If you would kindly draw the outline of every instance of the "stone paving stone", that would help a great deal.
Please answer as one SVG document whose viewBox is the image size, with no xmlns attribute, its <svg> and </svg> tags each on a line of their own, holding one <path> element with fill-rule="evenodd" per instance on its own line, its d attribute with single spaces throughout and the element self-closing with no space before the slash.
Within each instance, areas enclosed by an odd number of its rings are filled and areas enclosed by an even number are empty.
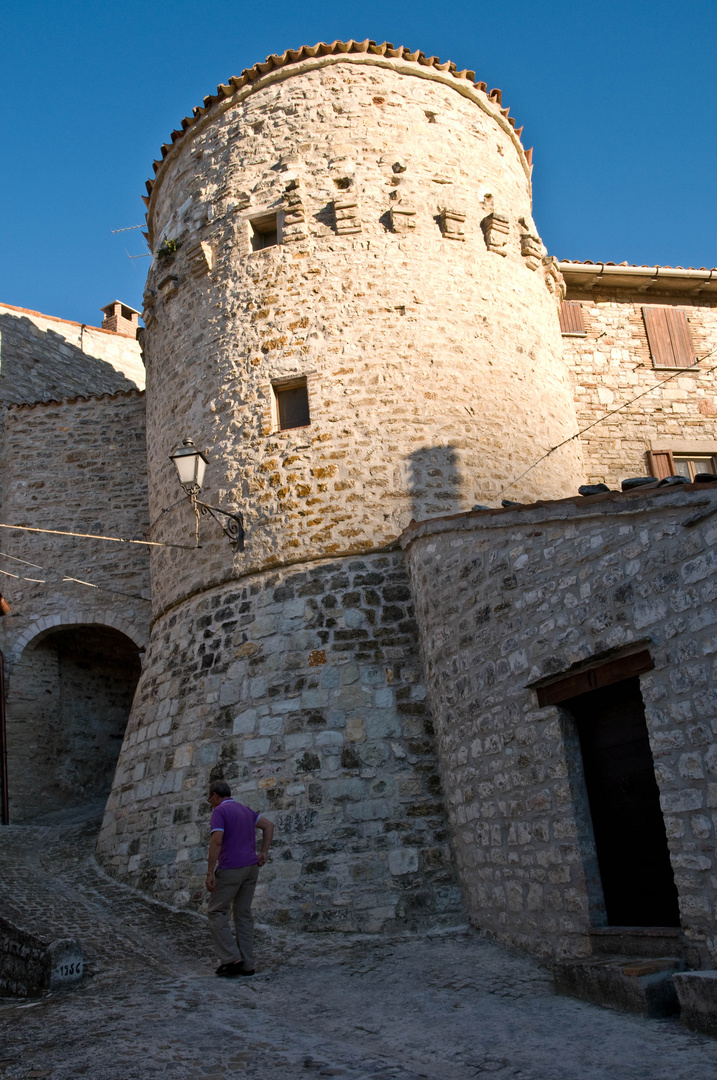
<svg viewBox="0 0 717 1080">
<path fill-rule="evenodd" d="M 140 1080 L 167 1075 L 176 1080 L 265 1080 L 340 1075 L 348 1080 L 469 1080 L 484 1075 L 507 1080 L 713 1080 L 717 1072 L 717 1041 L 686 1031 L 675 1019 L 651 1021 L 553 995 L 551 975 L 533 961 L 466 930 L 395 937 L 371 935 L 291 934 L 264 927 L 258 933 L 258 975 L 239 984 L 215 979 L 206 921 L 198 916 L 176 913 L 104 877 L 89 855 L 98 822 L 73 820 L 58 827 L 13 828 L 0 832 L 0 899 L 62 928 L 63 921 L 84 927 L 86 953 L 93 956 L 95 972 L 72 991 L 49 994 L 35 1001 L 0 1000 L 0 1078 L 14 1080 L 45 1075 L 55 1080 Z"/>
</svg>

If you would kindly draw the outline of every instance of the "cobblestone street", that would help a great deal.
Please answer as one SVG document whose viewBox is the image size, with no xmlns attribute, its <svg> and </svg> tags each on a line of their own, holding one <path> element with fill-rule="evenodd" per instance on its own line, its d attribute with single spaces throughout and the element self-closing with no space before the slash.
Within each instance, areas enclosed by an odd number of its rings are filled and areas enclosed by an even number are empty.
<svg viewBox="0 0 717 1080">
<path fill-rule="evenodd" d="M 464 1080 L 485 1075 L 526 1080 L 634 1080 L 713 1080 L 717 1074 L 717 1042 L 688 1032 L 675 1020 L 644 1020 L 553 995 L 551 976 L 532 961 L 465 931 L 399 939 L 320 935 L 296 936 L 265 927 L 259 931 L 257 976 L 250 980 L 223 981 L 216 978 L 206 922 L 200 915 L 175 913 L 144 899 L 103 875 L 90 855 L 98 819 L 77 814 L 58 826 L 7 827 L 0 835 L 0 868 L 3 914 L 30 914 L 34 928 L 53 926 L 56 936 L 77 936 L 82 942 L 88 974 L 77 988 L 30 1001 L 4 998 L 0 1004 L 0 1076 L 5 1080 L 46 1077 L 61 1080 L 84 1076 L 99 1080 L 142 1080 L 163 1074 L 181 1080 L 223 1080 L 230 1077 L 285 1078 L 338 1075 L 349 1080 Z"/>
</svg>

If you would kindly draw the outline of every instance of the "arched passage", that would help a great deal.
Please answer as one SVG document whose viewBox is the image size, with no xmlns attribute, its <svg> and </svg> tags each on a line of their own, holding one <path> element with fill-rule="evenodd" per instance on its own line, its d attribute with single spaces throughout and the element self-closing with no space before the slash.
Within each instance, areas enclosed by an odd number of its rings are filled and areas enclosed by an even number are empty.
<svg viewBox="0 0 717 1080">
<path fill-rule="evenodd" d="M 78 806 L 108 794 L 140 672 L 139 648 L 128 636 L 110 626 L 84 624 L 44 631 L 29 643 L 15 663 L 9 682 L 7 697 L 8 783 L 11 822 L 27 821 L 52 812 Z"/>
</svg>

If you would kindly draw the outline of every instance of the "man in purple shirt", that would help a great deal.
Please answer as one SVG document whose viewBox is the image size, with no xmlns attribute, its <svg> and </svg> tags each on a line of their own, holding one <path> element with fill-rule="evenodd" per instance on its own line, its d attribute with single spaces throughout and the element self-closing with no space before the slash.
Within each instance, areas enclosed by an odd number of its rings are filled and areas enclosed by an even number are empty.
<svg viewBox="0 0 717 1080">
<path fill-rule="evenodd" d="M 221 961 L 216 975 L 229 977 L 254 975 L 253 939 L 254 927 L 251 906 L 258 875 L 258 868 L 266 863 L 267 855 L 274 831 L 274 824 L 256 812 L 232 800 L 229 785 L 222 779 L 210 784 L 208 800 L 212 808 L 206 888 L 212 894 L 208 908 L 210 929 L 215 947 Z M 261 849 L 257 856 L 255 831 L 258 827 L 263 833 Z M 228 915 L 233 905 L 234 932 L 233 934 Z"/>
</svg>

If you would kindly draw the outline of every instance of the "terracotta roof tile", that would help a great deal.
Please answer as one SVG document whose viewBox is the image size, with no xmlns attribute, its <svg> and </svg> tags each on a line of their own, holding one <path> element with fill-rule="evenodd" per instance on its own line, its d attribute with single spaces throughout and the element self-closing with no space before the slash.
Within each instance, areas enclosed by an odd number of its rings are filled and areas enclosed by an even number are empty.
<svg viewBox="0 0 717 1080">
<path fill-rule="evenodd" d="M 0 310 L 5 310 L 18 313 L 36 316 L 46 320 L 57 322 L 78 327 L 82 327 L 95 333 L 100 333 L 107 334 L 114 337 L 123 336 L 116 331 L 79 322 L 52 315 L 48 315 L 38 311 L 2 302 L 0 302 Z"/>
<path fill-rule="evenodd" d="M 509 116 L 509 110 L 502 108 L 502 93 L 500 89 L 492 89 L 488 95 L 486 83 L 476 82 L 475 71 L 464 69 L 459 71 L 452 61 L 441 62 L 436 56 L 427 57 L 423 52 L 410 50 L 400 46 L 396 48 L 389 42 L 378 43 L 368 39 L 360 42 L 352 40 L 347 41 L 321 42 L 311 46 L 303 46 L 297 50 L 287 50 L 280 55 L 272 54 L 265 61 L 243 71 L 240 76 L 232 76 L 226 84 L 219 84 L 215 95 L 205 96 L 203 106 L 194 107 L 192 116 L 183 118 L 181 122 L 181 130 L 175 129 L 171 134 L 171 143 L 164 143 L 161 148 L 161 158 L 153 163 L 154 173 L 158 172 L 163 160 L 176 142 L 214 106 L 243 87 L 252 83 L 268 72 L 318 56 L 340 55 L 350 53 L 359 54 L 364 53 L 412 62 L 424 67 L 433 67 L 438 71 L 450 73 L 455 79 L 474 83 L 477 89 L 483 92 L 493 104 L 497 104 L 502 114 L 516 131 L 519 139 L 523 128 L 515 128 L 515 120 Z M 146 184 L 149 196 L 152 191 L 154 182 L 151 178 Z M 527 152 L 528 164 L 532 160 Z"/>
<path fill-rule="evenodd" d="M 559 259 L 560 263 L 564 264 L 606 266 L 628 266 L 632 268 L 649 270 L 657 268 L 661 269 L 692 270 L 708 271 L 709 270 L 717 270 L 717 267 L 709 268 L 704 266 L 699 268 L 678 266 L 674 267 L 664 264 L 630 264 L 626 262 L 622 262 L 618 264 L 612 261 L 604 261 L 587 259 L 581 260 Z"/>
<path fill-rule="evenodd" d="M 50 399 L 33 402 L 12 403 L 7 406 L 9 410 L 16 411 L 52 405 L 70 405 L 78 403 L 144 396 L 145 390 L 129 389 L 111 393 L 107 392 L 97 395 L 77 395 L 71 398 Z"/>
</svg>

